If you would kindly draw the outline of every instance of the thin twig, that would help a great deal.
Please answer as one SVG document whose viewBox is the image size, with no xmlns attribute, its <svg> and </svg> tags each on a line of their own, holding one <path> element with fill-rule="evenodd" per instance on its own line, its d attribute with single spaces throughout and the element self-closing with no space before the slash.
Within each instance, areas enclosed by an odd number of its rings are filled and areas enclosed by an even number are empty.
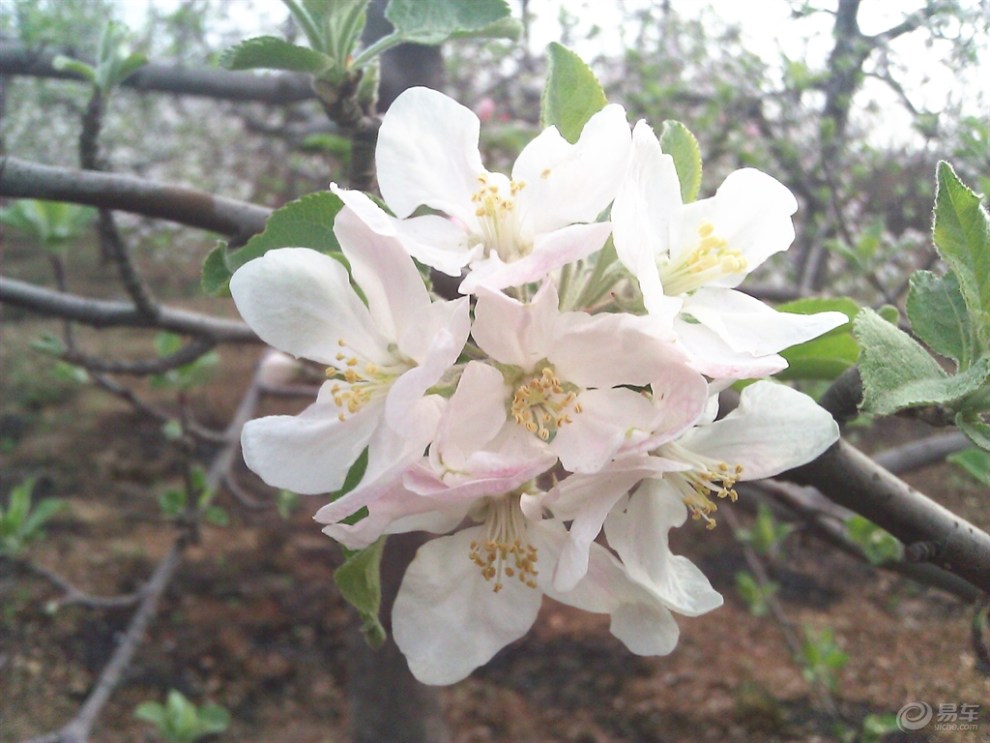
<svg viewBox="0 0 990 743">
<path fill-rule="evenodd" d="M 28 560 L 18 560 L 16 564 L 47 580 L 62 591 L 64 595 L 50 602 L 54 608 L 75 604 L 85 606 L 89 608 L 119 608 L 133 606 L 142 598 L 142 591 L 114 596 L 95 596 L 78 588 L 62 576 L 44 566 Z"/>
<path fill-rule="evenodd" d="M 141 376 L 160 374 L 192 363 L 211 351 L 216 345 L 213 341 L 201 338 L 195 338 L 177 351 L 162 357 L 139 360 L 109 360 L 85 354 L 75 350 L 68 350 L 62 354 L 62 360 L 80 366 L 91 372 L 95 372 Z"/>
</svg>

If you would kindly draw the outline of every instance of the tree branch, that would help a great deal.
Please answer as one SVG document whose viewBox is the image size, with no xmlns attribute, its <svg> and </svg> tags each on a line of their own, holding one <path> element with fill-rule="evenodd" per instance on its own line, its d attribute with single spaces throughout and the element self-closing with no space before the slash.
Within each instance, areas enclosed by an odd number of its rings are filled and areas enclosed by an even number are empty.
<svg viewBox="0 0 990 743">
<path fill-rule="evenodd" d="M 316 98 L 308 76 L 301 74 L 257 75 L 252 73 L 210 69 L 194 69 L 151 62 L 120 83 L 123 87 L 139 90 L 198 96 L 233 101 L 254 101 L 272 104 L 284 104 Z M 82 79 L 70 71 L 56 70 L 51 64 L 57 53 L 43 50 L 34 50 L 18 42 L 0 41 L 0 75 L 22 75 L 47 78 Z"/>
<path fill-rule="evenodd" d="M 890 532 L 909 548 L 914 544 L 930 544 L 934 546 L 930 561 L 969 581 L 981 591 L 990 592 L 990 535 L 932 500 L 875 463 L 866 455 L 841 439 L 816 460 L 789 472 L 787 476 L 800 482 L 813 485 L 834 502 L 853 510 Z"/>
<path fill-rule="evenodd" d="M 128 175 L 80 170 L 43 165 L 8 156 L 0 159 L 0 197 L 41 199 L 70 202 L 123 211 L 166 220 L 231 236 L 241 240 L 262 231 L 271 212 L 268 208 L 246 202 L 215 196 L 209 193 L 185 187 L 166 185 Z"/>
<path fill-rule="evenodd" d="M 95 327 L 143 327 L 161 329 L 208 339 L 213 342 L 256 343 L 262 342 L 247 325 L 241 321 L 219 318 L 163 305 L 157 318 L 147 318 L 130 302 L 92 299 L 53 291 L 25 282 L 0 276 L 0 302 L 17 306 L 45 315 L 74 320 Z"/>
</svg>

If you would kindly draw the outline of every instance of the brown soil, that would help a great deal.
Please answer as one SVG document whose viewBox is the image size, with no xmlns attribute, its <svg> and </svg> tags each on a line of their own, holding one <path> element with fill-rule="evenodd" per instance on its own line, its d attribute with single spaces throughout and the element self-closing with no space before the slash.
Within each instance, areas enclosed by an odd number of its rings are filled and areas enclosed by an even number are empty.
<svg viewBox="0 0 990 743">
<path fill-rule="evenodd" d="M 725 607 L 699 619 L 681 619 L 682 640 L 670 658 L 633 657 L 608 632 L 608 620 L 547 602 L 533 630 L 466 681 L 441 691 L 444 715 L 456 742 L 833 741 L 841 734 L 816 704 L 773 619 L 753 617 L 735 591 L 734 574 L 745 567 L 740 550 L 724 525 L 712 533 L 690 523 L 674 536 L 674 548 L 696 561 L 726 598 Z M 233 519 L 230 528 L 205 528 L 201 544 L 189 550 L 133 663 L 95 728 L 94 742 L 154 741 L 148 727 L 131 716 L 141 701 L 163 700 L 169 688 L 179 689 L 196 702 L 215 701 L 232 712 L 233 726 L 218 740 L 299 743 L 345 741 L 347 727 L 345 634 L 352 619 L 331 580 L 340 553 L 309 518 L 321 503 L 306 498 L 288 521 L 272 511 L 248 512 L 224 492 L 218 497 Z M 174 539 L 174 529 L 160 519 L 155 497 L 179 479 L 178 459 L 155 424 L 97 389 L 66 385 L 45 372 L 45 358 L 26 350 L 31 339 L 56 325 L 7 309 L 4 313 L 0 430 L 3 495 L 28 474 L 40 475 L 37 497 L 56 495 L 70 504 L 29 552 L 30 559 L 51 568 L 94 595 L 125 593 L 141 585 Z M 793 624 L 832 629 L 849 659 L 835 693 L 843 723 L 855 731 L 867 713 L 891 714 L 909 702 L 982 704 L 977 732 L 893 735 L 883 740 L 990 741 L 990 681 L 978 671 L 970 640 L 972 609 L 947 596 L 870 568 L 830 549 L 806 533 L 790 535 L 780 558 L 769 566 Z M 55 729 L 69 720 L 85 699 L 133 611 L 68 607 L 50 615 L 44 605 L 59 594 L 48 582 L 0 560 L 0 743 L 14 742 Z M 202 422 L 221 427 L 236 404 L 236 395 L 254 360 L 256 349 L 223 349 L 221 370 L 209 387 L 193 393 L 193 407 Z M 949 466 L 938 466 L 911 478 L 916 485 L 979 525 L 990 525 L 990 497 Z M 148 348 L 135 334 L 85 334 L 92 349 Z M 884 443 L 923 433 L 912 423 L 868 437 Z M 200 306 L 220 307 L 218 300 L 197 300 Z M 14 251 L 10 263 L 29 261 Z"/>
</svg>

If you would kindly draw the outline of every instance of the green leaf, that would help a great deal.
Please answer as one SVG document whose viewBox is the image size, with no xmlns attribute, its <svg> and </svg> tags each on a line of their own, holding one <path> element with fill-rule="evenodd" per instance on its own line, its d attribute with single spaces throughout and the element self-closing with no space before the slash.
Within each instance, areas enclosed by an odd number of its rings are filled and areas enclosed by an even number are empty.
<svg viewBox="0 0 990 743">
<path fill-rule="evenodd" d="M 603 88 L 590 69 L 578 55 L 554 41 L 548 48 L 549 63 L 547 77 L 541 100 L 541 123 L 543 127 L 556 126 L 561 135 L 569 142 L 576 143 L 586 122 L 606 105 L 607 101 Z"/>
<path fill-rule="evenodd" d="M 966 436 L 977 446 L 985 450 L 990 451 L 990 424 L 976 418 L 960 414 L 955 417 L 955 423 Z"/>
<path fill-rule="evenodd" d="M 15 533 L 23 534 L 26 520 L 31 507 L 31 499 L 36 480 L 36 478 L 29 478 L 13 488 L 10 494 L 5 522 L 8 529 Z"/>
<path fill-rule="evenodd" d="M 227 265 L 233 271 L 250 260 L 259 257 L 271 249 L 287 247 L 307 247 L 326 253 L 339 252 L 340 248 L 333 231 L 334 220 L 344 203 L 330 191 L 321 191 L 303 197 L 289 203 L 272 213 L 263 232 L 252 237 L 243 247 L 227 256 Z"/>
<path fill-rule="evenodd" d="M 864 517 L 855 514 L 846 521 L 846 528 L 847 536 L 861 548 L 864 554 L 871 564 L 875 565 L 900 560 L 903 554 L 903 548 L 900 542 L 895 537 Z"/>
<path fill-rule="evenodd" d="M 227 243 L 219 240 L 216 247 L 207 254 L 202 267 L 201 286 L 204 293 L 210 296 L 216 297 L 229 296 L 229 283 L 232 273 L 227 264 Z"/>
<path fill-rule="evenodd" d="M 142 703 L 135 708 L 133 715 L 139 719 L 150 723 L 163 730 L 167 724 L 167 715 L 165 707 L 161 703 L 150 701 Z"/>
<path fill-rule="evenodd" d="M 854 331 L 862 349 L 860 368 L 864 389 L 863 411 L 876 414 L 890 414 L 905 408 L 928 405 L 950 405 L 978 389 L 990 373 L 990 359 L 984 357 L 963 373 L 950 377 L 919 343 L 869 309 L 863 309 L 856 318 Z"/>
<path fill-rule="evenodd" d="M 505 22 L 512 15 L 508 3 L 503 0 L 472 0 L 468 3 L 461 0 L 392 0 L 386 9 L 385 16 L 393 25 L 397 36 L 403 41 L 429 45 L 439 44 L 454 36 L 495 36 L 513 32 Z M 508 38 L 517 38 L 517 31 Z"/>
<path fill-rule="evenodd" d="M 96 83 L 96 70 L 90 65 L 66 56 L 58 55 L 52 61 L 52 66 L 55 70 L 72 72 L 91 83 Z"/>
<path fill-rule="evenodd" d="M 158 504 L 164 514 L 169 517 L 176 517 L 183 511 L 186 505 L 186 495 L 185 491 L 177 488 L 169 488 L 162 493 L 158 498 Z"/>
<path fill-rule="evenodd" d="M 203 513 L 203 519 L 208 523 L 217 527 L 224 528 L 230 526 L 230 519 L 228 513 L 220 507 L 216 506 L 209 506 Z"/>
<path fill-rule="evenodd" d="M 25 539 L 31 539 L 40 535 L 40 528 L 54 516 L 65 508 L 67 504 L 63 500 L 52 498 L 46 498 L 41 501 L 31 510 L 26 519 L 21 530 Z"/>
<path fill-rule="evenodd" d="M 776 306 L 779 311 L 806 315 L 829 311 L 842 312 L 850 319 L 850 323 L 837 327 L 810 341 L 786 349 L 780 353 L 788 362 L 788 368 L 774 376 L 779 379 L 812 379 L 833 380 L 858 360 L 860 349 L 852 333 L 852 323 L 861 308 L 851 298 L 806 298 Z"/>
<path fill-rule="evenodd" d="M 943 161 L 937 167 L 937 186 L 933 235 L 935 244 L 944 260 L 949 264 L 957 278 L 977 334 L 984 348 L 990 348 L 990 218 L 980 202 L 980 197 L 961 182 L 949 164 Z"/>
<path fill-rule="evenodd" d="M 950 272 L 941 277 L 927 271 L 917 271 L 911 277 L 906 307 L 912 330 L 934 351 L 957 362 L 957 368 L 967 369 L 978 354 L 978 344 L 974 335 L 970 317 L 955 274 Z"/>
<path fill-rule="evenodd" d="M 386 539 L 382 537 L 372 545 L 351 555 L 337 570 L 334 575 L 334 580 L 345 599 L 357 609 L 363 621 L 362 630 L 368 643 L 373 647 L 380 647 L 384 641 L 386 634 L 378 616 L 381 600 L 380 564 Z"/>
<path fill-rule="evenodd" d="M 200 709 L 199 714 L 200 726 L 203 734 L 211 734 L 220 733 L 226 730 L 229 726 L 231 718 L 229 712 L 224 708 L 213 703 L 204 705 Z"/>
<path fill-rule="evenodd" d="M 702 173 L 702 161 L 700 148 L 696 138 L 684 124 L 673 120 L 666 120 L 663 125 L 659 139 L 662 151 L 673 158 L 680 185 L 682 201 L 687 204 L 696 200 L 700 189 Z"/>
<path fill-rule="evenodd" d="M 332 67 L 334 63 L 329 56 L 313 49 L 292 44 L 280 38 L 272 36 L 264 36 L 248 39 L 227 50 L 220 59 L 220 64 L 229 70 L 264 69 L 272 69 L 308 73 L 316 75 Z"/>
<path fill-rule="evenodd" d="M 979 482 L 990 487 L 990 453 L 977 448 L 970 448 L 963 451 L 950 455 L 947 460 L 959 466 Z"/>
</svg>

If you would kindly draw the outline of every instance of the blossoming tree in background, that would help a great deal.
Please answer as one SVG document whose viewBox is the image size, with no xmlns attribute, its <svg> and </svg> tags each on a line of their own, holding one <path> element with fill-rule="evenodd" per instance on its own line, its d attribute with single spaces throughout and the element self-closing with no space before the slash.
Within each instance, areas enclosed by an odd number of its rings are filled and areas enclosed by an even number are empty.
<svg viewBox="0 0 990 743">
<path fill-rule="evenodd" d="M 866 412 L 933 411 L 954 424 L 982 451 L 990 449 L 990 226 L 978 198 L 944 162 L 939 168 L 933 239 L 949 271 L 916 273 L 906 305 L 911 335 L 879 313 L 863 308 L 853 319 L 835 299 L 811 299 L 785 309 L 773 307 L 739 288 L 749 273 L 794 242 L 797 199 L 774 175 L 749 167 L 730 173 L 711 196 L 700 195 L 702 151 L 688 129 L 675 121 L 631 120 L 619 101 L 610 103 L 588 66 L 565 46 L 551 44 L 539 133 L 526 143 L 507 174 L 485 168 L 480 151 L 481 122 L 471 110 L 441 92 L 417 86 L 401 94 L 381 118 L 375 109 L 378 55 L 402 41 L 435 44 L 460 36 L 511 35 L 515 29 L 503 0 L 391 0 L 392 35 L 361 46 L 366 1 L 285 1 L 309 44 L 305 47 L 271 36 L 244 41 L 224 56 L 229 69 L 270 68 L 307 73 L 326 112 L 352 139 L 351 179 L 281 207 L 244 246 L 219 245 L 206 259 L 202 284 L 213 296 L 229 294 L 253 334 L 290 358 L 269 356 L 262 368 L 318 369 L 324 381 L 300 414 L 259 417 L 235 425 L 246 465 L 272 487 L 319 498 L 313 516 L 347 552 L 336 583 L 361 616 L 369 645 L 384 644 L 388 626 L 414 677 L 428 686 L 459 682 L 532 627 L 544 597 L 609 618 L 611 632 L 632 654 L 654 656 L 676 651 L 679 620 L 717 610 L 723 599 L 690 557 L 672 552 L 668 534 L 690 518 L 712 530 L 739 496 L 736 485 L 794 470 L 907 542 L 938 544 L 935 561 L 979 592 L 990 588 L 990 536 L 875 474 L 839 439 L 842 409 L 827 409 L 773 375 L 816 376 L 813 367 L 829 360 Z M 390 617 L 381 621 L 380 565 L 386 540 L 414 532 L 426 536 L 403 572 Z M 122 274 L 142 322 L 152 325 L 168 317 L 128 274 L 125 254 Z M 863 352 L 858 367 L 832 357 L 834 338 L 853 333 Z M 17 282 L 5 285 L 0 300 L 43 309 Z M 35 225 L 24 210 L 9 210 L 4 219 L 24 231 Z M 69 339 L 58 352 L 84 365 Z M 209 500 L 177 510 L 207 513 Z M 85 77 L 83 63 L 62 63 Z M 188 317 L 166 320 L 189 330 Z"/>
</svg>

